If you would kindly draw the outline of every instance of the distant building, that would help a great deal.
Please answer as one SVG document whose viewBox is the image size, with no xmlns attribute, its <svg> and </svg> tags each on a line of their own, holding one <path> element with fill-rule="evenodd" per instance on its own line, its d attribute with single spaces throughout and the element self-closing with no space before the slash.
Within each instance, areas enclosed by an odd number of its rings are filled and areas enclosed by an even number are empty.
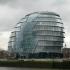
<svg viewBox="0 0 70 70">
<path fill-rule="evenodd" d="M 63 48 L 63 58 L 70 58 L 70 48 Z"/>
<path fill-rule="evenodd" d="M 51 58 L 58 57 L 62 57 L 61 48 L 63 47 L 64 37 L 64 33 L 63 29 L 64 29 L 62 21 L 59 14 L 57 14 L 53 12 L 36 12 L 29 14 L 25 16 L 25 17 L 21 19 L 19 23 L 18 22 L 15 28 L 17 29 L 11 33 L 11 35 L 8 47 L 9 52 L 13 52 L 17 54 L 19 57 L 28 58 L 49 58 L 47 57 Z"/>
<path fill-rule="evenodd" d="M 8 51 L 2 50 L 0 50 L 0 59 L 6 59 L 8 56 Z"/>
</svg>

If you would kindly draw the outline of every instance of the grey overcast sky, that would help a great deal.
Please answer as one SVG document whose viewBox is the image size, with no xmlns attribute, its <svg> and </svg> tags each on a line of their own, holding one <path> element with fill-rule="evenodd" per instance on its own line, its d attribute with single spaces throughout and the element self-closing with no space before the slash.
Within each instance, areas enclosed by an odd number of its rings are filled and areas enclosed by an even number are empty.
<svg viewBox="0 0 70 70">
<path fill-rule="evenodd" d="M 65 29 L 65 41 L 67 45 L 67 47 L 70 47 L 69 42 L 70 44 L 70 0 L 0 0 L 0 47 L 1 49 L 5 49 L 5 51 L 8 47 L 8 43 L 10 35 L 11 32 L 16 24 L 17 23 L 19 22 L 21 18 L 22 18 L 27 14 L 32 12 L 41 11 L 48 11 L 55 12 L 59 14 L 60 14 L 61 17 L 63 21 Z"/>
</svg>

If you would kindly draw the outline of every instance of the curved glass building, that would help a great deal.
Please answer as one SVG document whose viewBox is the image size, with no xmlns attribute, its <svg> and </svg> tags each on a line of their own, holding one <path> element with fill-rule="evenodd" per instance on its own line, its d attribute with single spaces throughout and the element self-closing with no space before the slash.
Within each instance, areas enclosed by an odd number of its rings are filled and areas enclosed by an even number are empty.
<svg viewBox="0 0 70 70">
<path fill-rule="evenodd" d="M 36 12 L 29 14 L 25 16 L 25 17 L 21 19 L 19 23 L 17 23 L 17 24 L 14 31 L 11 33 L 11 35 L 8 47 L 9 48 L 9 52 L 13 52 L 17 54 L 21 57 L 26 58 L 44 58 L 51 57 L 49 58 L 54 57 L 60 57 L 62 56 L 61 49 L 63 46 L 64 38 L 64 34 L 63 29 L 64 29 L 62 21 L 59 14 L 57 14 L 53 12 Z"/>
</svg>

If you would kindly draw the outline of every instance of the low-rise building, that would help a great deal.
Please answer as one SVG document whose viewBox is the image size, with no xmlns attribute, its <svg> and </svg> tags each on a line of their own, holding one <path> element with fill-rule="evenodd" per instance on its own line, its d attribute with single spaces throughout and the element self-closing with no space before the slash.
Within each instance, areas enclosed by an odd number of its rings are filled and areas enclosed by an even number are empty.
<svg viewBox="0 0 70 70">
<path fill-rule="evenodd" d="M 63 57 L 66 58 L 70 58 L 70 48 L 63 48 Z"/>
</svg>

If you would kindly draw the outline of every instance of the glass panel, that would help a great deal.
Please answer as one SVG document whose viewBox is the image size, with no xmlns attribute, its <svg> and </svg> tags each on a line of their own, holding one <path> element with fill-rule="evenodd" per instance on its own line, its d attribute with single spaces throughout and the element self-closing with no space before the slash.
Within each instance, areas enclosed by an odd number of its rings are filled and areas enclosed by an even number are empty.
<svg viewBox="0 0 70 70">
<path fill-rule="evenodd" d="M 15 27 L 15 31 L 20 31 L 20 27 Z"/>
<path fill-rule="evenodd" d="M 37 16 L 42 17 L 51 17 L 60 18 L 58 16 L 54 15 L 47 14 L 45 15 L 40 14 Z"/>
<path fill-rule="evenodd" d="M 16 36 L 16 32 L 11 32 L 11 37 L 14 36 Z"/>
<path fill-rule="evenodd" d="M 11 41 L 15 41 L 15 37 L 11 37 L 10 40 Z"/>
<path fill-rule="evenodd" d="M 52 26 L 56 26 L 63 27 L 63 24 L 62 23 L 50 22 L 38 22 L 37 25 L 45 25 Z"/>
<path fill-rule="evenodd" d="M 50 31 L 40 31 L 36 32 L 36 35 L 49 35 L 58 36 L 62 36 L 63 33 L 62 32 L 58 32 Z"/>
<path fill-rule="evenodd" d="M 26 21 L 26 18 L 22 18 L 19 23 L 22 23 Z"/>
<path fill-rule="evenodd" d="M 30 14 L 32 15 L 28 16 L 27 22 L 30 22 L 34 20 L 35 18 L 36 20 L 37 14 Z"/>
<path fill-rule="evenodd" d="M 51 18 L 47 17 L 42 17 L 44 18 L 40 17 L 35 17 L 37 18 L 33 20 L 36 21 L 52 21 L 61 22 L 61 19 L 53 18 L 49 17 Z"/>
<path fill-rule="evenodd" d="M 17 23 L 16 27 L 17 27 L 21 26 L 21 23 Z"/>
<path fill-rule="evenodd" d="M 62 46 L 63 44 L 59 42 L 55 42 L 43 41 L 38 41 L 38 46 Z"/>
<path fill-rule="evenodd" d="M 51 36 L 37 36 L 36 40 L 45 40 L 56 41 L 63 41 L 63 38 L 59 37 Z"/>
<path fill-rule="evenodd" d="M 63 31 L 63 28 L 61 27 L 56 26 L 52 26 L 40 25 L 36 25 L 33 30 L 34 31 L 42 30 L 46 30 L 57 31 Z"/>
</svg>

